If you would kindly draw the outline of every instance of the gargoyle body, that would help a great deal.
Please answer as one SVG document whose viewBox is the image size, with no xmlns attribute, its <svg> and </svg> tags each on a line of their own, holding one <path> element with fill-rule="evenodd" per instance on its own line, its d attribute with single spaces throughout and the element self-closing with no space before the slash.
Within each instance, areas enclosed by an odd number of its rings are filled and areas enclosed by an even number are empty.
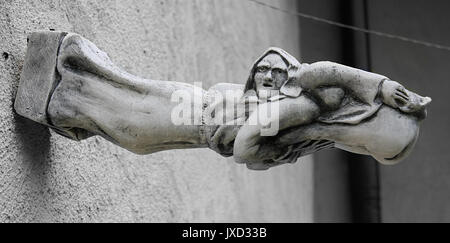
<svg viewBox="0 0 450 243">
<path fill-rule="evenodd" d="M 139 154 L 149 154 L 170 149 L 210 148 L 224 156 L 234 156 L 237 163 L 245 163 L 250 169 L 263 170 L 283 164 L 296 162 L 298 158 L 326 148 L 339 148 L 355 153 L 369 155 L 385 164 L 394 164 L 404 159 L 409 154 L 418 138 L 420 122 L 426 117 L 426 106 L 431 102 L 430 98 L 420 96 L 408 90 L 398 83 L 384 76 L 329 62 L 302 64 L 280 48 L 270 48 L 253 65 L 246 85 L 230 84 L 218 84 L 207 91 L 186 83 L 143 79 L 127 73 L 113 64 L 108 56 L 89 41 L 76 34 L 55 32 L 38 32 L 30 35 L 27 55 L 14 108 L 19 114 L 50 127 L 59 133 L 74 140 L 80 140 L 98 135 L 132 152 Z M 183 124 L 173 120 L 181 115 L 191 121 Z"/>
</svg>

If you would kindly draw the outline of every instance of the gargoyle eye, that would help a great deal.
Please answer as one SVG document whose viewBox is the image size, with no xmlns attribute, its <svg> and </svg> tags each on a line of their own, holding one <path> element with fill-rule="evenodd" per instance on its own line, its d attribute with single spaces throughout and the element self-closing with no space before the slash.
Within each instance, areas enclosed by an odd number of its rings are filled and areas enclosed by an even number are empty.
<svg viewBox="0 0 450 243">
<path fill-rule="evenodd" d="M 263 73 L 269 71 L 269 67 L 263 66 L 257 68 L 257 72 Z"/>
<path fill-rule="evenodd" d="M 275 68 L 274 70 L 273 68 L 273 72 L 277 74 L 283 74 L 287 73 L 287 71 L 279 68 Z"/>
</svg>

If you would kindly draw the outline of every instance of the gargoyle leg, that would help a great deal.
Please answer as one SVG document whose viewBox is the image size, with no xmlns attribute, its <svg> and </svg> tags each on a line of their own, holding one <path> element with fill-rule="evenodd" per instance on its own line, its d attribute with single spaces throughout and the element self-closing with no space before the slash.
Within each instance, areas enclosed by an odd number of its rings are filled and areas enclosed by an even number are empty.
<svg viewBox="0 0 450 243">
<path fill-rule="evenodd" d="M 171 96 L 175 91 L 182 90 L 188 93 L 190 97 L 202 96 L 204 91 L 198 92 L 199 88 L 183 83 L 142 79 L 125 72 L 114 65 L 106 54 L 100 50 L 91 42 L 76 34 L 67 34 L 58 42 L 52 44 L 59 44 L 56 62 L 52 70 L 56 70 L 54 89 L 49 95 L 47 114 L 46 123 L 72 139 L 81 140 L 93 135 L 99 135 L 112 142 L 135 153 L 142 154 L 147 154 L 164 150 L 207 147 L 201 140 L 199 129 L 194 120 L 192 125 L 175 126 L 171 121 L 171 111 L 178 104 L 171 101 Z M 40 42 L 35 39 L 44 38 L 49 35 L 55 35 L 51 32 L 41 32 L 30 37 L 30 45 Z M 191 111 L 202 112 L 201 104 L 192 103 Z M 192 114 L 193 119 L 201 119 L 201 114 Z M 18 112 L 20 113 L 22 107 L 17 107 Z M 40 70 L 33 70 L 39 74 Z M 43 58 L 52 58 L 45 55 Z"/>
</svg>

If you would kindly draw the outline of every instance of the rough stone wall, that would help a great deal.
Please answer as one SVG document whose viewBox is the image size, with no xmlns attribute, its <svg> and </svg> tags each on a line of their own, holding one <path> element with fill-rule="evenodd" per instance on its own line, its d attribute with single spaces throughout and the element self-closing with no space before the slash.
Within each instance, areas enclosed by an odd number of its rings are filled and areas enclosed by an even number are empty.
<svg viewBox="0 0 450 243">
<path fill-rule="evenodd" d="M 295 165 L 282 167 L 266 172 L 253 172 L 208 150 L 169 151 L 146 156 L 134 155 L 97 137 L 78 143 L 70 141 L 41 126 L 15 115 L 12 108 L 26 49 L 26 35 L 32 31 L 52 29 L 79 33 L 92 41 L 109 54 L 115 63 L 134 74 L 147 78 L 191 82 L 202 81 L 205 89 L 218 82 L 245 83 L 251 63 L 269 46 L 279 46 L 299 57 L 299 30 L 298 19 L 243 0 L 113 0 L 98 1 L 76 0 L 0 0 L 0 222 L 203 222 L 243 221 L 248 222 L 307 222 L 312 220 L 312 166 L 309 158 Z M 268 1 L 289 10 L 295 7 L 295 0 Z"/>
</svg>

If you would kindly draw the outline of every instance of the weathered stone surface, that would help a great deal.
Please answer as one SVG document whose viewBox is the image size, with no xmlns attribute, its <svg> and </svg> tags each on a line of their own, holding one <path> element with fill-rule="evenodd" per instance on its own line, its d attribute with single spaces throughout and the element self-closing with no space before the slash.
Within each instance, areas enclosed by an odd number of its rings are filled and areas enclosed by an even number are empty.
<svg viewBox="0 0 450 243">
<path fill-rule="evenodd" d="M 27 118 L 45 125 L 50 125 L 47 116 L 47 107 L 52 93 L 58 82 L 60 77 L 56 70 L 57 57 L 60 44 L 66 33 L 62 32 L 52 32 L 46 31 L 44 32 L 35 32 L 30 35 L 27 40 L 28 44 L 23 70 L 22 70 L 20 82 L 15 101 L 15 111 L 19 114 Z"/>
<path fill-rule="evenodd" d="M 31 41 L 22 81 L 19 98 L 28 94 L 38 100 L 49 100 L 47 120 L 58 130 L 77 141 L 98 135 L 132 152 L 143 155 L 168 150 L 208 147 L 225 156 L 234 156 L 237 163 L 245 163 L 249 169 L 264 170 L 281 165 L 294 163 L 300 158 L 324 149 L 335 147 L 355 153 L 369 155 L 384 164 L 396 164 L 405 159 L 413 149 L 418 138 L 420 122 L 426 117 L 426 108 L 432 100 L 428 97 L 423 97 L 406 89 L 400 84 L 384 76 L 330 62 L 319 62 L 311 64 L 300 64 L 295 58 L 280 48 L 270 48 L 253 65 L 246 86 L 241 86 L 241 92 L 232 97 L 227 96 L 236 89 L 236 84 L 220 84 L 207 91 L 189 84 L 171 81 L 162 81 L 139 78 L 124 71 L 113 63 L 108 56 L 90 41 L 77 34 L 60 34 L 64 37 L 52 42 L 54 32 L 34 34 L 34 38 L 41 41 Z M 181 91 L 182 97 L 181 105 L 174 102 L 174 96 Z M 29 84 L 42 85 L 42 77 L 44 81 L 44 92 Z M 54 55 L 47 55 L 48 50 L 58 50 L 56 61 Z M 33 118 L 42 123 L 42 114 Z M 18 103 L 16 108 L 23 108 L 23 103 Z M 35 64 L 42 59 L 43 66 Z M 46 103 L 41 103 L 39 108 L 46 107 Z M 32 77 L 39 77 L 34 83 Z"/>
</svg>

